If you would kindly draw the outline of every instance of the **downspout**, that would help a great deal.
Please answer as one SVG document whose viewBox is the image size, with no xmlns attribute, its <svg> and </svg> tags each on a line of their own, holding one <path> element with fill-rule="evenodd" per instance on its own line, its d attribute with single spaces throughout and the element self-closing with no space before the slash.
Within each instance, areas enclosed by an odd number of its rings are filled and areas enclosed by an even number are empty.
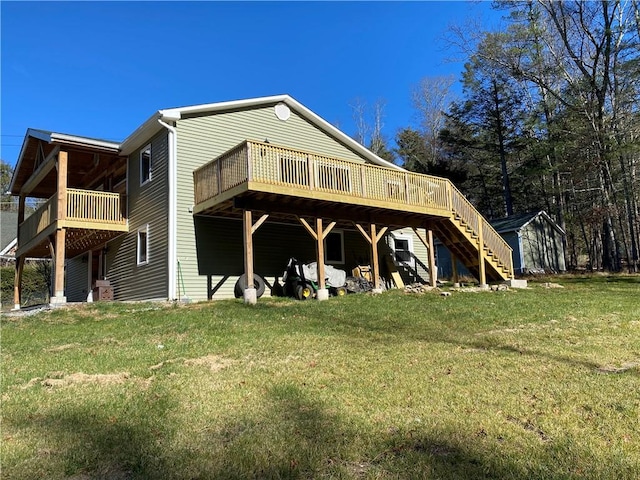
<svg viewBox="0 0 640 480">
<path fill-rule="evenodd" d="M 177 297 L 176 291 L 177 281 L 177 130 L 173 127 L 162 120 L 174 121 L 178 119 L 166 117 L 161 113 L 158 122 L 169 131 L 168 148 L 169 153 L 168 160 L 168 300 L 175 300 Z"/>
</svg>

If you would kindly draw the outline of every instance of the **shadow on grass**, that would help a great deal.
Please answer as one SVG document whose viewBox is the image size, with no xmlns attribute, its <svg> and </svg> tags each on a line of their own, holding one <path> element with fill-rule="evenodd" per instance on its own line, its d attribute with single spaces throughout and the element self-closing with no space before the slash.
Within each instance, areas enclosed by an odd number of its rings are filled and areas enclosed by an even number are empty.
<svg viewBox="0 0 640 480">
<path fill-rule="evenodd" d="M 394 428 L 372 436 L 370 426 L 358 424 L 355 419 L 345 418 L 297 386 L 282 384 L 267 388 L 258 410 L 246 408 L 240 415 L 222 424 L 207 425 L 204 431 L 176 431 L 169 425 L 169 409 L 178 405 L 161 398 L 162 408 L 151 408 L 146 417 L 140 410 L 125 418 L 114 418 L 86 408 L 69 408 L 62 405 L 38 420 L 42 435 L 59 445 L 48 461 L 64 463 L 64 477 L 57 471 L 35 470 L 4 478 L 62 478 L 78 480 L 102 479 L 115 480 L 145 479 L 226 479 L 393 478 L 500 479 L 545 478 L 549 479 L 572 478 L 575 457 L 589 459 L 589 454 L 579 455 L 570 448 L 570 438 L 541 444 L 529 452 L 534 456 L 525 460 L 511 447 L 502 452 L 494 444 L 504 440 L 487 438 L 485 433 L 465 436 L 464 432 L 451 431 L 431 432 L 425 428 L 402 431 Z M 616 478 L 594 470 L 584 478 Z M 151 399 L 143 395 L 135 400 L 135 410 Z M 176 435 L 187 438 L 174 443 Z"/>
<path fill-rule="evenodd" d="M 163 451 L 161 439 L 168 434 L 163 425 L 166 412 L 171 404 L 168 396 L 149 395 L 145 393 L 124 399 L 112 399 L 101 405 L 82 401 L 77 405 L 65 400 L 54 403 L 47 412 L 16 419 L 5 419 L 15 426 L 35 433 L 39 438 L 38 443 L 46 447 L 39 449 L 38 454 L 16 472 L 15 466 L 3 465 L 3 478 L 22 479 L 61 478 L 77 480 L 102 479 L 107 480 L 124 480 L 136 478 L 164 478 L 166 472 L 171 468 Z M 56 395 L 50 392 L 46 395 Z"/>
</svg>

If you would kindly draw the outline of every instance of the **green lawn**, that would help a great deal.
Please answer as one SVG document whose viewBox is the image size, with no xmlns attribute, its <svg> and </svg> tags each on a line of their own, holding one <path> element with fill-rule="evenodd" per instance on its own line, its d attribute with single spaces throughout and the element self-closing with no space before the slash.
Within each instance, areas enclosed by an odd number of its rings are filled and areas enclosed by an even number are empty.
<svg viewBox="0 0 640 480">
<path fill-rule="evenodd" d="M 640 471 L 640 276 L 556 277 L 563 288 L 549 288 L 535 282 L 526 290 L 475 293 L 457 292 L 446 298 L 434 293 L 411 295 L 394 290 L 377 296 L 352 295 L 323 302 L 262 298 L 256 307 L 233 301 L 171 306 L 155 304 L 97 304 L 2 319 L 2 479 L 244 479 L 248 478 L 441 479 L 637 479 Z"/>
</svg>

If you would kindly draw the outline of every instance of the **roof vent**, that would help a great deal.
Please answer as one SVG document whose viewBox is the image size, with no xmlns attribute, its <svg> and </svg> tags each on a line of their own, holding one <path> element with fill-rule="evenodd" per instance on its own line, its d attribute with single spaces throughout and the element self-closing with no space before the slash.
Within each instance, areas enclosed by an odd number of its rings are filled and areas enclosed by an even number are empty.
<svg viewBox="0 0 640 480">
<path fill-rule="evenodd" d="M 280 120 L 285 121 L 289 119 L 290 117 L 291 112 L 288 106 L 284 103 L 279 103 L 274 107 L 276 117 Z"/>
</svg>

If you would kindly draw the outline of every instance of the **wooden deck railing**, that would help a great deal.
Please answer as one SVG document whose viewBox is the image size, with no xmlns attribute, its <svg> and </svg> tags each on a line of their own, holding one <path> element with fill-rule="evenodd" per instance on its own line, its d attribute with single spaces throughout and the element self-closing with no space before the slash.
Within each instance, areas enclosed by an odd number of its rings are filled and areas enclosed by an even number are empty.
<svg viewBox="0 0 640 480">
<path fill-rule="evenodd" d="M 24 244 L 35 237 L 56 221 L 63 221 L 86 222 L 86 228 L 101 229 L 99 228 L 110 229 L 114 226 L 126 226 L 127 221 L 123 213 L 123 205 L 120 194 L 115 193 L 73 189 L 67 189 L 67 210 L 64 218 L 58 214 L 58 204 L 56 194 L 50 198 L 19 225 L 18 234 L 19 245 Z"/>
<path fill-rule="evenodd" d="M 34 212 L 21 223 L 18 228 L 18 245 L 22 245 L 46 229 L 57 218 L 57 198 L 55 195 L 50 198 Z"/>
<path fill-rule="evenodd" d="M 194 204 L 201 204 L 247 181 L 277 186 L 290 187 L 311 192 L 325 192 L 342 196 L 347 203 L 352 198 L 377 200 L 394 204 L 427 207 L 432 211 L 441 210 L 443 217 L 454 213 L 460 218 L 478 235 L 482 227 L 484 244 L 508 267 L 511 263 L 511 248 L 448 179 L 391 169 L 364 163 L 342 160 L 300 150 L 285 148 L 262 142 L 245 141 L 194 171 Z"/>
<path fill-rule="evenodd" d="M 121 200 L 121 195 L 117 193 L 92 191 L 75 189 L 67 189 L 67 207 L 66 218 L 70 220 L 77 220 L 91 222 L 95 222 L 107 224 L 126 225 L 126 219 L 123 214 Z"/>
<path fill-rule="evenodd" d="M 341 160 L 308 152 L 280 147 L 264 143 L 246 141 L 194 171 L 195 205 L 204 202 L 246 181 L 297 188 L 303 190 L 324 192 L 353 197 L 436 208 L 449 212 L 448 192 L 449 184 L 446 179 L 391 169 L 367 164 Z"/>
</svg>

